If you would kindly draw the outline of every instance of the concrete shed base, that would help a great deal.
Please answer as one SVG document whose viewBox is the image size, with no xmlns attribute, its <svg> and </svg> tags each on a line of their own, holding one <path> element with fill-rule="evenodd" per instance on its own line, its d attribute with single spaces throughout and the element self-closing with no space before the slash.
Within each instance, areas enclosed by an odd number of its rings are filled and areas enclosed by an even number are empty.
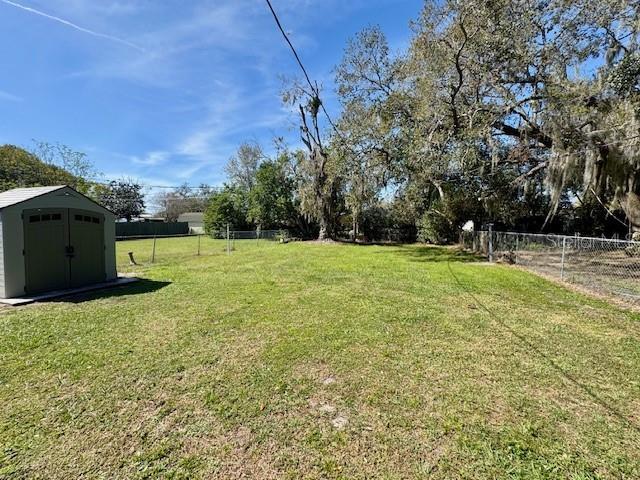
<svg viewBox="0 0 640 480">
<path fill-rule="evenodd" d="M 135 277 L 120 277 L 116 279 L 109 281 L 72 289 L 52 291 L 37 295 L 18 298 L 0 299 L 0 304 L 3 304 L 13 306 L 20 306 L 67 296 L 79 294 L 87 292 L 120 286 L 130 284 L 139 281 L 139 279 Z"/>
</svg>

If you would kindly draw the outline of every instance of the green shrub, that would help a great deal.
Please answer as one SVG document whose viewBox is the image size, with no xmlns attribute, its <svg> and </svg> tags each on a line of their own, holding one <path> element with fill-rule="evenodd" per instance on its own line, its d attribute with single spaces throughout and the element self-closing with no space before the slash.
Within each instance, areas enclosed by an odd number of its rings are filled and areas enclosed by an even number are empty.
<svg viewBox="0 0 640 480">
<path fill-rule="evenodd" d="M 443 212 L 436 208 L 432 208 L 423 214 L 419 221 L 418 228 L 418 241 L 436 244 L 449 244 L 457 241 L 458 230 L 456 224 Z"/>
</svg>

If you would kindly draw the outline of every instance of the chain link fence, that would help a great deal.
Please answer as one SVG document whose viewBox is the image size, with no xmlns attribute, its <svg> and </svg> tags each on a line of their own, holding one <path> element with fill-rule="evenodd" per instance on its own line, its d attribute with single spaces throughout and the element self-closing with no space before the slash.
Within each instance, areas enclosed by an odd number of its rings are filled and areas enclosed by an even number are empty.
<svg viewBox="0 0 640 480">
<path fill-rule="evenodd" d="M 139 267 L 157 263 L 185 260 L 198 256 L 229 255 L 247 253 L 289 241 L 288 232 L 281 230 L 268 230 L 236 231 L 224 229 L 211 235 L 201 234 L 153 236 L 117 237 L 116 245 L 118 270 L 123 273 L 133 272 Z"/>
<path fill-rule="evenodd" d="M 640 242 L 612 239 L 572 236 L 503 232 L 476 231 L 461 233 L 461 244 L 465 249 L 486 255 L 489 260 L 518 265 L 538 273 L 579 285 L 600 294 L 612 295 L 631 303 L 640 304 Z"/>
</svg>

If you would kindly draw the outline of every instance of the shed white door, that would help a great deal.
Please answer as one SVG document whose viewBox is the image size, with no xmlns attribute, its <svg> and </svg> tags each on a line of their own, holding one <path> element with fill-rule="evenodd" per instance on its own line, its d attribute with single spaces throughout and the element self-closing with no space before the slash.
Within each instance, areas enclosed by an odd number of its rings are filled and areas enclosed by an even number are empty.
<svg viewBox="0 0 640 480">
<path fill-rule="evenodd" d="M 25 291 L 30 294 L 86 285 L 105 281 L 104 216 L 96 212 L 71 209 L 40 209 L 24 211 L 25 274 L 26 280 Z"/>
</svg>

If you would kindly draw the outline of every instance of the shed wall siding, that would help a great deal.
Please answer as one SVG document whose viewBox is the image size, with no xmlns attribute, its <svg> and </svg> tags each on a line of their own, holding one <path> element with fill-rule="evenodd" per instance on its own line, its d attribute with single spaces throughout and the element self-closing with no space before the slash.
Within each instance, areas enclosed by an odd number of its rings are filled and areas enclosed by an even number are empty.
<svg viewBox="0 0 640 480">
<path fill-rule="evenodd" d="M 65 208 L 78 209 L 98 212 L 104 215 L 105 219 L 104 237 L 106 249 L 105 254 L 105 271 L 109 280 L 117 278 L 115 251 L 115 216 L 106 210 L 102 208 L 70 189 L 63 189 L 3 209 L 1 213 L 4 225 L 5 277 L 4 284 L 5 288 L 4 297 L 8 298 L 21 296 L 25 294 L 25 273 L 24 258 L 22 253 L 24 246 L 24 231 L 22 217 L 22 212 L 29 209 L 48 208 Z"/>
<path fill-rule="evenodd" d="M 111 214 L 105 214 L 104 232 L 105 258 L 105 270 L 108 280 L 112 280 L 117 278 L 116 259 L 115 238 L 116 240 L 115 227 L 115 216 Z"/>
<path fill-rule="evenodd" d="M 25 280 L 23 249 L 23 238 L 22 221 L 20 217 L 20 211 L 11 207 L 2 210 L 3 228 L 4 265 L 5 279 L 4 283 L 5 291 L 5 297 L 10 298 L 24 294 L 24 284 Z"/>
<path fill-rule="evenodd" d="M 0 211 L 0 298 L 5 298 L 5 291 L 4 284 L 5 280 L 4 265 L 4 246 L 3 231 L 2 214 Z"/>
</svg>

